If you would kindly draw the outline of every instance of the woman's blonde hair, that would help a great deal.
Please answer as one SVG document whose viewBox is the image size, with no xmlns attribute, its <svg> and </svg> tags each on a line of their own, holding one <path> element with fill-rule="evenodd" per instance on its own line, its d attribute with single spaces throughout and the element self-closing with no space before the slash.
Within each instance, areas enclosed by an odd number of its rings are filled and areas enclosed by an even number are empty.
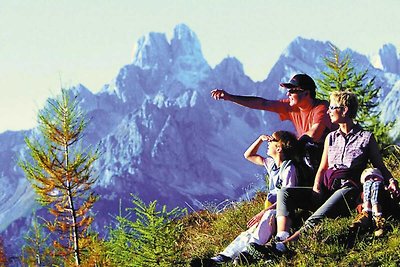
<svg viewBox="0 0 400 267">
<path fill-rule="evenodd" d="M 357 96 L 353 93 L 349 91 L 333 91 L 330 96 L 330 100 L 335 102 L 339 105 L 348 108 L 348 113 L 347 115 L 351 118 L 355 118 L 357 113 L 358 107 L 358 103 Z"/>
</svg>

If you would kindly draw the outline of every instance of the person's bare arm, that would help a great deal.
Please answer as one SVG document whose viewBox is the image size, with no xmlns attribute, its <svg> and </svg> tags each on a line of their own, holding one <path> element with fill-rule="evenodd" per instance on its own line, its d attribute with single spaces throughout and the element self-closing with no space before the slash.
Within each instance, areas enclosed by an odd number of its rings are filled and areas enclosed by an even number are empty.
<svg viewBox="0 0 400 267">
<path fill-rule="evenodd" d="M 243 106 L 254 109 L 264 110 L 268 110 L 276 101 L 273 101 L 265 99 L 260 97 L 252 96 L 242 96 L 229 94 L 229 93 L 221 89 L 215 89 L 211 91 L 211 96 L 216 100 L 225 100 L 233 102 L 242 106 Z"/>
<path fill-rule="evenodd" d="M 327 137 L 324 143 L 324 148 L 323 153 L 321 158 L 321 162 L 317 172 L 316 175 L 314 182 L 313 191 L 319 194 L 321 190 L 321 185 L 323 181 L 323 176 L 325 171 L 328 167 L 328 149 L 329 141 Z"/>
<path fill-rule="evenodd" d="M 244 155 L 245 158 L 255 164 L 259 165 L 263 165 L 264 163 L 264 157 L 260 156 L 257 152 L 263 141 L 267 141 L 271 139 L 273 139 L 273 137 L 266 135 L 260 135 L 248 148 L 245 152 Z"/>
</svg>

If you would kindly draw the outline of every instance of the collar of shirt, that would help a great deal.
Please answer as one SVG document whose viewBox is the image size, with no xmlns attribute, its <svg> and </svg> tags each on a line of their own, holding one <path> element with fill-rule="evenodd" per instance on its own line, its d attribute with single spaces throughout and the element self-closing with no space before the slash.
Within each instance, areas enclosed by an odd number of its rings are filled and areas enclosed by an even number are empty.
<svg viewBox="0 0 400 267">
<path fill-rule="evenodd" d="M 340 129 L 339 127 L 335 132 L 335 135 L 336 137 L 341 136 L 345 137 L 348 136 L 354 135 L 361 131 L 362 129 L 362 128 L 359 124 L 355 124 L 352 129 L 351 129 L 347 135 L 343 133 Z"/>
</svg>

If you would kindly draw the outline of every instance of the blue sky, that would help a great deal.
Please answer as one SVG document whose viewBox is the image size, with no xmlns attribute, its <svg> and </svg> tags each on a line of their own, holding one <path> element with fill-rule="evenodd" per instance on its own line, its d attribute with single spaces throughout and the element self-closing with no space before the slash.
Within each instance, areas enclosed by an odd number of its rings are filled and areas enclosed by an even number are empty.
<svg viewBox="0 0 400 267">
<path fill-rule="evenodd" d="M 158 0 L 121 0 L 115 1 L 95 0 L 30 0 L 0 0 L 0 131 L 27 129 L 35 126 L 37 112 L 43 105 L 46 98 L 58 94 L 60 85 L 67 86 L 81 83 L 94 92 L 98 92 L 103 85 L 110 82 L 117 74 L 121 67 L 131 62 L 135 44 L 140 37 L 152 31 L 166 33 L 170 39 L 174 27 L 180 23 L 185 23 L 196 33 L 201 43 L 203 53 L 212 68 L 228 55 L 237 57 L 243 64 L 245 72 L 254 80 L 263 80 L 281 53 L 292 40 L 298 36 L 332 42 L 342 49 L 349 47 L 363 54 L 377 53 L 384 43 L 393 43 L 400 50 L 400 1 L 396 0 L 306 0 L 302 1 L 286 0 Z"/>
</svg>

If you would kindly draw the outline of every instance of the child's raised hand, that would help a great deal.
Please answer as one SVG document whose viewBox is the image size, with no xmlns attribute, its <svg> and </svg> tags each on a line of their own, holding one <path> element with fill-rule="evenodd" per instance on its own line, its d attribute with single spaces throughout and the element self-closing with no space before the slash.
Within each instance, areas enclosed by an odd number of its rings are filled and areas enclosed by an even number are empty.
<svg viewBox="0 0 400 267">
<path fill-rule="evenodd" d="M 269 135 L 260 135 L 260 139 L 263 141 L 265 141 L 270 142 L 275 140 L 275 138 L 273 136 Z"/>
</svg>

